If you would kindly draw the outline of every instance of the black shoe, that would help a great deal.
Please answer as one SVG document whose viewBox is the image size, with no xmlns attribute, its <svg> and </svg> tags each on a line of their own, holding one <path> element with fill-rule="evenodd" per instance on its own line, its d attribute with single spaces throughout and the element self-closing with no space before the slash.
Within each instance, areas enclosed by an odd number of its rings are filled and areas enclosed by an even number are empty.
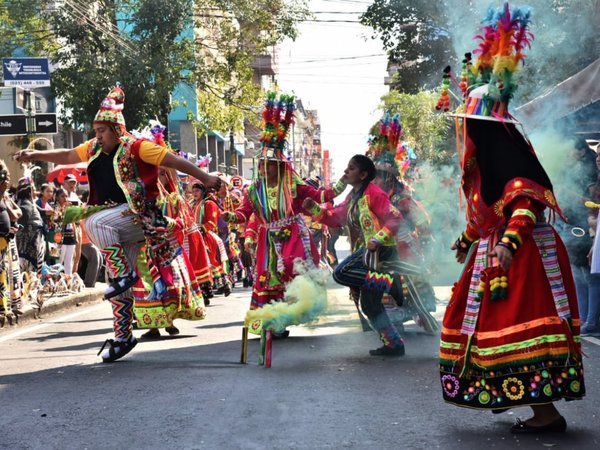
<svg viewBox="0 0 600 450">
<path fill-rule="evenodd" d="M 206 307 L 210 305 L 210 299 L 208 297 L 204 296 L 204 304 Z"/>
<path fill-rule="evenodd" d="M 517 418 L 517 423 L 511 427 L 511 432 L 514 434 L 526 434 L 549 433 L 560 433 L 565 432 L 567 428 L 567 424 L 565 418 L 561 416 L 554 421 L 546 425 L 542 426 L 534 426 L 528 425 L 524 422 Z"/>
<path fill-rule="evenodd" d="M 131 351 L 137 344 L 135 337 L 131 336 L 128 341 L 119 341 L 111 339 L 107 339 L 103 345 L 98 353 L 100 355 L 108 343 L 110 346 L 108 350 L 108 355 L 102 357 L 104 363 L 113 362 L 121 358 Z"/>
<path fill-rule="evenodd" d="M 405 349 L 404 345 L 396 347 L 391 347 L 383 346 L 379 348 L 369 351 L 370 356 L 403 356 L 405 353 Z"/>
<path fill-rule="evenodd" d="M 124 276 L 114 279 L 104 293 L 104 298 L 109 299 L 118 295 L 128 290 L 137 282 L 139 278 L 135 272 L 131 272 Z"/>
<path fill-rule="evenodd" d="M 174 336 L 180 334 L 180 330 L 176 327 L 175 326 L 171 326 L 169 327 L 165 327 L 165 330 L 169 335 Z"/>
<path fill-rule="evenodd" d="M 147 340 L 151 340 L 160 339 L 161 335 L 159 329 L 155 328 L 152 328 L 140 336 L 140 339 Z"/>
</svg>

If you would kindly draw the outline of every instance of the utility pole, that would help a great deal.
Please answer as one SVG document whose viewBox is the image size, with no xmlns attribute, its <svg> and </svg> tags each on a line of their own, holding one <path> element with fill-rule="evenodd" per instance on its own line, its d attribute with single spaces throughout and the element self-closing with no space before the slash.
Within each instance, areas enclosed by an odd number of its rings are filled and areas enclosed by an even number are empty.
<svg viewBox="0 0 600 450">
<path fill-rule="evenodd" d="M 26 113 L 27 129 L 27 144 L 29 144 L 34 137 L 36 133 L 35 120 L 35 95 L 30 89 L 25 89 L 23 93 L 25 102 Z"/>
<path fill-rule="evenodd" d="M 231 130 L 229 136 L 229 155 L 226 155 L 226 175 L 230 175 L 230 171 L 231 161 L 235 153 L 234 140 L 234 134 L 233 130 Z"/>
</svg>

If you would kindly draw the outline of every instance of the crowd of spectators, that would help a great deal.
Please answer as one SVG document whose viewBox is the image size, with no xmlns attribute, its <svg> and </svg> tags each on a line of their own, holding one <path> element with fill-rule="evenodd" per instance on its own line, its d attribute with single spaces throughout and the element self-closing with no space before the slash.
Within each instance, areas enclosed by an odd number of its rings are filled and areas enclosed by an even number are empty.
<svg viewBox="0 0 600 450">
<path fill-rule="evenodd" d="M 27 303 L 39 309 L 45 300 L 54 295 L 80 291 L 84 287 L 94 287 L 95 283 L 103 277 L 102 259 L 99 251 L 86 237 L 80 223 L 62 225 L 62 218 L 66 207 L 80 204 L 87 191 L 80 189 L 76 176 L 67 174 L 61 184 L 57 180 L 37 186 L 30 176 L 21 177 L 13 187 L 6 165 L 0 161 L 0 173 L 2 180 L 0 186 L 0 311 L 0 327 L 16 324 Z"/>
</svg>

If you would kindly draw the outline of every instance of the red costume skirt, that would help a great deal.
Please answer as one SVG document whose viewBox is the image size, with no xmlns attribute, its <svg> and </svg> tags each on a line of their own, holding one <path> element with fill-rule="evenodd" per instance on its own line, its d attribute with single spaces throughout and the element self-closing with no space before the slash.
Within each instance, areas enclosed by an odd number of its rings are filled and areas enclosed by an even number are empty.
<svg viewBox="0 0 600 450">
<path fill-rule="evenodd" d="M 484 239 L 474 244 L 460 279 L 455 285 L 443 322 L 440 347 L 440 373 L 444 400 L 459 406 L 488 409 L 548 403 L 560 399 L 579 399 L 585 395 L 579 333 L 580 325 L 575 290 L 567 254 L 563 243 L 549 224 L 538 224 L 533 232 L 535 237 L 529 237 L 515 254 L 507 276 L 507 295 L 502 299 L 492 299 L 488 283 L 482 290 L 483 297 L 477 300 L 476 290 L 481 280 L 472 281 L 473 273 L 480 274 L 483 266 L 477 263 L 488 250 Z"/>
</svg>

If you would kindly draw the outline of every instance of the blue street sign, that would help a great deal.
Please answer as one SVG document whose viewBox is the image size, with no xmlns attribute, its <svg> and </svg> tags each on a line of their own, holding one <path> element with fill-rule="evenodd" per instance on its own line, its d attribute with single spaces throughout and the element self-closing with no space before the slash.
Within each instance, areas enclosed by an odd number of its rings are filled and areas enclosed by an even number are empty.
<svg viewBox="0 0 600 450">
<path fill-rule="evenodd" d="M 46 86 L 50 86 L 50 76 L 48 58 L 25 58 L 15 57 L 13 58 L 3 58 L 3 74 L 5 86 L 20 86 L 26 88 L 33 88 Z"/>
</svg>

